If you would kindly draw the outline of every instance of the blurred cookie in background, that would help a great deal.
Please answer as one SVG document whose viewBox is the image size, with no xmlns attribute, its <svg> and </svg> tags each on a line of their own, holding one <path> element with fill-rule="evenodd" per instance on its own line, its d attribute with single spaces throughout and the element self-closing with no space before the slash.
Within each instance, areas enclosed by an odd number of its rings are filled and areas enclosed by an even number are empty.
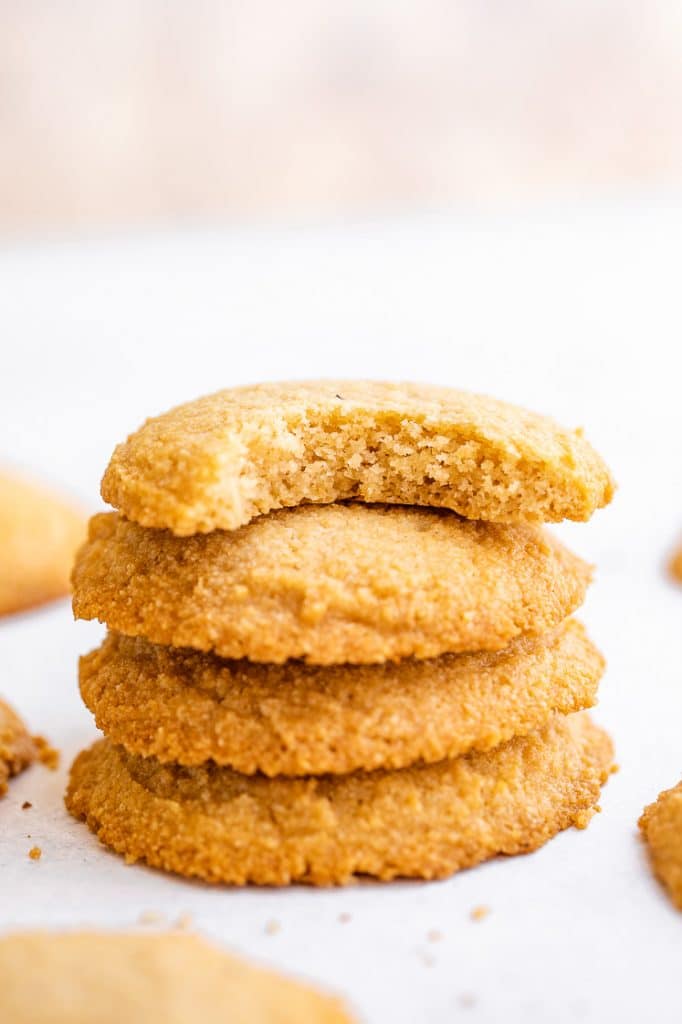
<svg viewBox="0 0 682 1024">
<path fill-rule="evenodd" d="M 669 559 L 667 566 L 669 576 L 675 581 L 682 584 L 682 542 L 680 542 L 672 555 Z"/>
<path fill-rule="evenodd" d="M 639 826 L 648 848 L 651 865 L 655 874 L 667 891 L 673 904 L 682 911 L 682 781 L 674 787 L 659 794 L 657 800 L 645 808 L 639 820 Z"/>
<path fill-rule="evenodd" d="M 174 933 L 146 935 L 130 933 L 36 931 L 11 933 L 0 937 L 0 1019 L 7 1024 L 135 1024 L 162 1021 L 166 1024 L 282 1024 L 352 1024 L 355 1020 L 341 1000 L 302 983 L 231 956 L 197 936 Z"/>
<path fill-rule="evenodd" d="M 6 703 L 0 698 L 0 799 L 7 791 L 9 779 L 17 775 L 36 761 L 40 761 L 51 768 L 56 768 L 58 763 L 58 754 L 42 736 L 31 736 L 20 716 Z"/>
<path fill-rule="evenodd" d="M 34 607 L 68 594 L 70 571 L 76 549 L 85 536 L 85 517 L 76 505 L 47 488 L 12 472 L 0 470 L 0 616 Z"/>
</svg>

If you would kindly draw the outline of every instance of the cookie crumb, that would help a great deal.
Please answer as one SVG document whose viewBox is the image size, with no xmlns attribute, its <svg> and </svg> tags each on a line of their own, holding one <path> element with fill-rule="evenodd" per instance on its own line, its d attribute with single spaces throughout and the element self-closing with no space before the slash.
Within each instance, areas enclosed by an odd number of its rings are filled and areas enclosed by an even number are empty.
<svg viewBox="0 0 682 1024">
<path fill-rule="evenodd" d="M 343 912 L 339 914 L 338 919 L 339 923 L 343 923 L 342 924 L 350 922 L 352 918 L 351 914 L 347 912 Z"/>
<path fill-rule="evenodd" d="M 192 914 L 188 912 L 181 913 L 174 923 L 174 928 L 182 930 L 187 930 L 191 928 L 193 924 L 193 918 Z"/>
<path fill-rule="evenodd" d="M 432 967 L 436 964 L 436 959 L 434 955 L 428 952 L 420 951 L 419 956 L 424 966 L 428 967 Z"/>
<path fill-rule="evenodd" d="M 442 931 L 435 929 L 431 929 L 427 934 L 427 941 L 431 943 L 435 943 L 441 941 L 443 937 Z"/>
<path fill-rule="evenodd" d="M 281 925 L 279 921 L 272 919 L 267 922 L 264 930 L 266 935 L 275 935 L 279 933 L 281 929 Z"/>
<path fill-rule="evenodd" d="M 165 915 L 157 911 L 149 910 L 140 913 L 138 920 L 138 924 L 145 925 L 162 924 L 165 920 Z"/>
<path fill-rule="evenodd" d="M 24 801 L 21 807 L 22 810 L 26 810 L 32 808 L 32 803 L 28 801 Z"/>
<path fill-rule="evenodd" d="M 462 993 L 459 997 L 459 1005 L 463 1008 L 471 1008 L 476 1005 L 476 996 L 472 993 Z"/>
<path fill-rule="evenodd" d="M 473 908 L 470 913 L 470 917 L 472 921 L 479 922 L 486 918 L 490 912 L 490 908 L 482 905 L 480 905 Z"/>
<path fill-rule="evenodd" d="M 30 859 L 36 861 L 40 859 L 42 855 L 42 849 L 38 846 L 33 846 L 29 851 L 28 855 Z"/>
</svg>

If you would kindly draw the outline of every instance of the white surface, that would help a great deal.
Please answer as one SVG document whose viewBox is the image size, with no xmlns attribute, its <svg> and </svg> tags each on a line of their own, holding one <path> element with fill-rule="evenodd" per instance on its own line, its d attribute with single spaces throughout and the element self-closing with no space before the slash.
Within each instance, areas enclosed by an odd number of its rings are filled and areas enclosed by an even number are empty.
<svg viewBox="0 0 682 1024">
<path fill-rule="evenodd" d="M 682 592 L 665 583 L 660 564 L 682 523 L 682 438 L 679 265 L 682 207 L 642 202 L 639 206 L 545 213 L 532 219 L 493 223 L 440 219 L 279 234 L 199 234 L 93 242 L 0 252 L 0 454 L 66 484 L 94 505 L 101 472 L 114 444 L 147 415 L 219 386 L 265 378 L 342 375 L 424 379 L 486 391 L 581 424 L 610 461 L 621 485 L 614 504 L 588 524 L 560 528 L 571 544 L 600 567 L 583 616 L 610 661 L 597 716 L 614 733 L 621 770 L 603 792 L 603 811 L 586 832 L 568 831 L 533 856 L 495 862 L 437 884 L 360 885 L 346 890 L 233 891 L 189 883 L 138 866 L 127 867 L 66 815 L 61 800 L 69 760 L 95 733 L 76 691 L 76 658 L 96 642 L 101 627 L 74 623 L 65 604 L 0 624 L 0 690 L 64 751 L 58 775 L 36 767 L 15 782 L 0 808 L 0 925 L 135 925 L 140 912 L 192 913 L 196 927 L 246 953 L 344 991 L 369 1024 L 473 1020 L 484 1022 L 681 1020 L 682 917 L 672 910 L 648 871 L 635 825 L 642 807 L 682 773 Z M 468 914 L 479 903 L 492 908 L 486 920 L 474 924 Z M 34 842 L 44 849 L 39 863 L 26 856 Z M 264 932 L 271 918 L 282 924 L 276 936 Z M 426 940 L 432 928 L 443 933 L 439 943 Z"/>
</svg>

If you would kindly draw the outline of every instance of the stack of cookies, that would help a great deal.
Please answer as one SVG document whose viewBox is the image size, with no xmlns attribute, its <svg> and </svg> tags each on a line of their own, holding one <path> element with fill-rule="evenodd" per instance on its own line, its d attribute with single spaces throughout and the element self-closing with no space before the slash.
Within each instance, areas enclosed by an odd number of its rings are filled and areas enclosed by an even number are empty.
<svg viewBox="0 0 682 1024">
<path fill-rule="evenodd" d="M 610 472 L 581 434 L 504 403 L 443 388 L 356 382 L 269 384 L 223 391 L 150 420 L 115 451 L 103 480 L 102 495 L 119 511 L 95 516 L 73 573 L 75 615 L 105 622 L 110 630 L 102 646 L 81 660 L 80 693 L 107 737 L 76 758 L 65 802 L 106 844 L 127 857 L 182 874 L 232 884 L 343 883 L 355 876 L 437 878 L 496 855 L 532 851 L 567 826 L 587 824 L 613 760 L 610 740 L 582 711 L 594 703 L 604 661 L 572 614 L 584 599 L 592 570 L 539 526 L 543 521 L 584 520 L 612 497 Z"/>
</svg>

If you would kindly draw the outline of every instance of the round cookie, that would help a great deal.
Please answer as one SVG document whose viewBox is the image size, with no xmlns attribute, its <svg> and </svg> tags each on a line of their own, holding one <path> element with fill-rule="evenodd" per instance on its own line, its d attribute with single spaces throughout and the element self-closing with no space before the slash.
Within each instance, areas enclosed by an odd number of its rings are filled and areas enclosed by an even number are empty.
<svg viewBox="0 0 682 1024">
<path fill-rule="evenodd" d="M 315 664 L 372 663 L 408 656 L 427 658 L 446 652 L 501 649 L 520 634 L 546 632 L 581 604 L 592 572 L 587 565 L 539 528 L 472 522 L 444 510 L 352 505 L 302 506 L 260 517 L 241 529 L 179 539 L 168 531 L 146 529 L 113 513 L 93 517 L 88 542 L 80 549 L 73 574 L 75 616 L 100 619 L 119 632 L 142 636 L 157 643 L 215 651 L 219 656 L 277 663 L 296 657 Z"/>
<path fill-rule="evenodd" d="M 578 622 L 570 619 L 548 634 L 537 638 L 519 638 L 501 652 L 451 655 L 429 660 L 406 659 L 395 664 L 317 667 L 290 661 L 281 666 L 222 660 L 211 654 L 154 645 L 143 639 L 110 633 L 100 648 L 80 659 L 80 693 L 104 733 L 132 753 L 192 766 L 211 760 L 246 774 L 295 775 L 351 772 L 358 769 L 399 768 L 421 761 L 430 762 L 467 753 L 470 749 L 485 750 L 544 725 L 555 711 L 567 714 L 593 705 L 605 662 Z"/>
<path fill-rule="evenodd" d="M 346 499 L 449 508 L 468 518 L 510 523 L 588 519 L 594 510 L 610 502 L 614 487 L 608 468 L 578 430 L 566 430 L 550 419 L 494 399 L 442 387 L 405 383 L 325 381 L 270 383 L 221 391 L 178 407 L 148 421 L 115 450 L 102 482 L 102 497 L 129 518 L 149 527 L 168 528 L 179 535 L 240 527 L 259 514 L 308 502 L 330 503 Z"/>
<path fill-rule="evenodd" d="M 0 798 L 7 792 L 9 779 L 18 774 L 37 760 L 41 760 L 52 768 L 56 766 L 57 754 L 41 736 L 31 736 L 22 720 L 6 702 L 0 699 Z"/>
<path fill-rule="evenodd" d="M 682 781 L 673 788 L 662 792 L 654 803 L 646 807 L 639 820 L 639 826 L 647 843 L 654 872 L 666 888 L 674 905 L 682 911 Z"/>
<path fill-rule="evenodd" d="M 179 934 L 143 934 L 107 932 L 20 932 L 0 937 L 0 1020 L 9 1024 L 151 1024 L 162 1021 L 166 1024 L 296 1024 L 352 1024 L 352 1019 L 340 1001 L 301 984 L 228 955 L 197 936 Z"/>
<path fill-rule="evenodd" d="M 535 850 L 563 828 L 587 825 L 611 766 L 612 746 L 608 736 L 583 714 L 557 717 L 541 731 L 517 738 L 491 752 L 397 770 L 295 779 L 246 776 L 212 764 L 191 768 L 165 765 L 129 754 L 105 738 L 78 756 L 73 764 L 66 796 L 66 806 L 75 817 L 84 819 L 103 843 L 132 860 L 215 883 L 281 885 L 299 881 L 319 885 L 346 883 L 359 874 L 387 880 L 397 877 L 440 878 L 500 853 L 513 854 Z"/>
<path fill-rule="evenodd" d="M 670 576 L 677 582 L 682 582 L 682 545 L 676 549 L 669 561 L 668 567 Z"/>
<path fill-rule="evenodd" d="M 69 593 L 69 576 L 75 552 L 85 536 L 85 518 L 79 511 L 46 489 L 16 476 L 0 473 L 0 616 L 33 607 Z"/>
</svg>

